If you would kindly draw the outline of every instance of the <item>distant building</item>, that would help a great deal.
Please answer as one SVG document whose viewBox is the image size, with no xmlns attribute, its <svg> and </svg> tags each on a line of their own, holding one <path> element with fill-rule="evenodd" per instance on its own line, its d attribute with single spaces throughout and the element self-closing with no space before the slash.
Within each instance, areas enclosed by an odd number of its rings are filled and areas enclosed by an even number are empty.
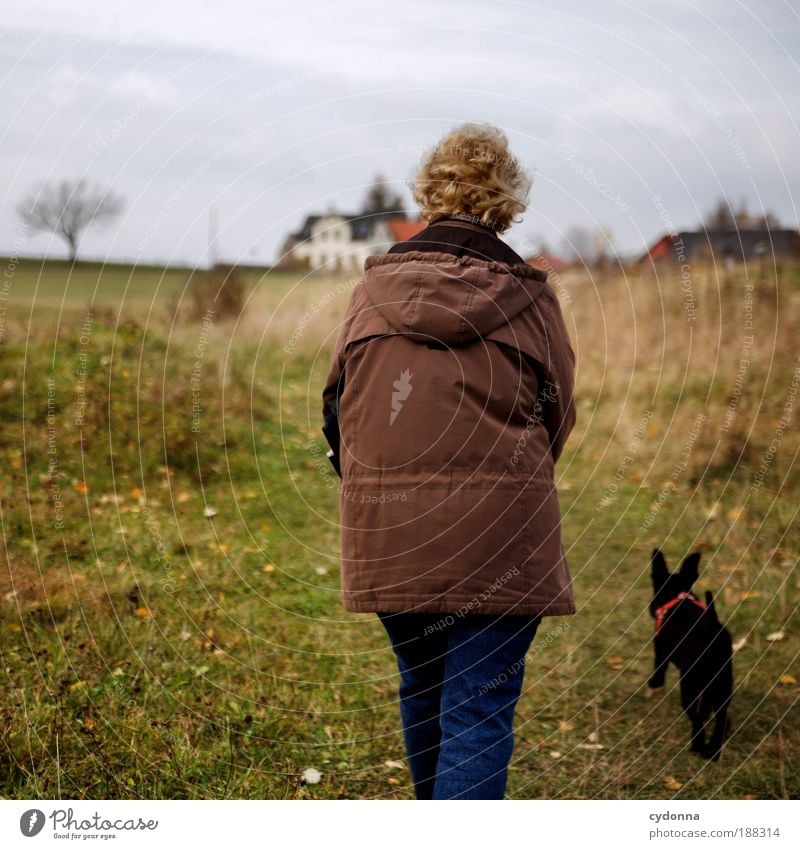
<svg viewBox="0 0 800 849">
<path fill-rule="evenodd" d="M 690 262 L 694 260 L 711 259 L 726 264 L 744 260 L 751 261 L 766 257 L 776 260 L 800 258 L 800 231 L 787 229 L 729 229 L 725 230 L 704 230 L 693 232 L 687 231 L 664 235 L 639 259 L 655 261 Z"/>
<path fill-rule="evenodd" d="M 569 266 L 569 262 L 559 257 L 546 253 L 540 252 L 525 259 L 526 264 L 544 271 L 548 273 L 557 273 L 563 270 Z"/>
<path fill-rule="evenodd" d="M 408 239 L 426 226 L 426 222 L 407 220 L 404 215 L 395 213 L 384 213 L 361 215 L 349 215 L 342 213 L 331 212 L 324 214 L 308 215 L 299 230 L 288 235 L 281 249 L 279 265 L 285 267 L 298 267 L 331 272 L 360 272 L 367 257 L 374 254 L 383 254 L 394 243 Z"/>
</svg>

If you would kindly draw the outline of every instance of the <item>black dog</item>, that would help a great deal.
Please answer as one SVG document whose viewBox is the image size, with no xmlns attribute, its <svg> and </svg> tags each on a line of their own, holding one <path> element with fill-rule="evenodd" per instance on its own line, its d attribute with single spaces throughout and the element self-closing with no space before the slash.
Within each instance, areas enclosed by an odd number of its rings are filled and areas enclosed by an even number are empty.
<svg viewBox="0 0 800 849">
<path fill-rule="evenodd" d="M 671 660 L 679 669 L 682 707 L 692 723 L 691 751 L 715 761 L 719 759 L 727 729 L 727 713 L 733 691 L 732 641 L 729 633 L 716 616 L 712 592 L 707 592 L 705 605 L 690 591 L 698 576 L 699 552 L 688 555 L 682 563 L 679 572 L 670 574 L 662 551 L 655 549 L 652 554 L 652 578 L 654 594 L 649 609 L 655 620 L 656 631 L 654 639 L 655 660 L 654 671 L 648 683 L 651 688 L 663 687 L 667 666 Z M 713 731 L 707 744 L 705 740 L 705 724 L 713 710 L 715 720 Z"/>
</svg>

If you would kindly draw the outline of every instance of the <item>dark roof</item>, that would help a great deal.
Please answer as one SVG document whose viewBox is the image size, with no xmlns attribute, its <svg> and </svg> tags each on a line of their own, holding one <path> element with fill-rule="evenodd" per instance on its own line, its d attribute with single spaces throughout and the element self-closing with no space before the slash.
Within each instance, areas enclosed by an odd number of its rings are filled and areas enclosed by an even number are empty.
<svg viewBox="0 0 800 849">
<path fill-rule="evenodd" d="M 698 259 L 710 254 L 716 258 L 755 259 L 761 256 L 772 256 L 776 258 L 800 256 L 800 231 L 788 229 L 728 229 L 716 230 L 684 231 L 663 236 L 650 248 L 643 258 L 679 260 L 682 255 L 687 260 Z"/>
<path fill-rule="evenodd" d="M 359 241 L 367 240 L 372 234 L 375 224 L 379 221 L 385 219 L 400 219 L 405 220 L 405 214 L 396 212 L 386 212 L 370 214 L 351 214 L 335 212 L 308 215 L 299 230 L 294 234 L 299 241 L 304 241 L 310 239 L 313 225 L 320 219 L 331 215 L 342 217 L 350 226 L 352 239 Z"/>
</svg>

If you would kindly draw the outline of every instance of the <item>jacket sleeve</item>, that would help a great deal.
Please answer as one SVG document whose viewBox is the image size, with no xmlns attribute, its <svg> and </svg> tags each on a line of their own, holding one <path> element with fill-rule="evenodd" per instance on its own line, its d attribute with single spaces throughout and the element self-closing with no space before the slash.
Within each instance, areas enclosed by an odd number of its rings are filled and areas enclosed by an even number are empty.
<svg viewBox="0 0 800 849">
<path fill-rule="evenodd" d="M 337 474 L 341 477 L 341 470 L 339 454 L 340 446 L 339 415 L 339 401 L 344 387 L 345 377 L 345 365 L 346 361 L 345 352 L 348 339 L 348 332 L 352 320 L 354 301 L 354 295 L 351 296 L 334 350 L 331 364 L 322 393 L 322 431 L 330 447 L 329 458 Z"/>
<path fill-rule="evenodd" d="M 565 444 L 576 423 L 576 409 L 574 397 L 576 359 L 557 297 L 554 293 L 552 301 L 553 307 L 549 329 L 549 370 L 548 384 L 542 391 L 545 397 L 546 423 L 550 436 L 553 459 L 557 461 L 561 455 Z"/>
<path fill-rule="evenodd" d="M 338 401 L 343 387 L 345 362 L 344 353 L 344 346 L 346 335 L 346 324 L 343 324 L 341 331 L 335 347 L 332 361 L 322 393 L 322 409 L 323 423 L 327 422 L 330 416 L 338 416 Z"/>
</svg>

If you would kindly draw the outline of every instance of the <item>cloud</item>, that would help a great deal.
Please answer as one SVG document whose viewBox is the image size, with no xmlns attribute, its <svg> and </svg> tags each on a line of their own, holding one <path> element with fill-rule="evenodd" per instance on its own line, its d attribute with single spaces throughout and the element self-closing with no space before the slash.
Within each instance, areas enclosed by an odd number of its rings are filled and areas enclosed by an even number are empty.
<svg viewBox="0 0 800 849">
<path fill-rule="evenodd" d="M 0 107 L 6 117 L 0 160 L 8 184 L 0 206 L 0 250 L 16 243 L 15 203 L 41 178 L 84 175 L 117 188 L 128 200 L 127 216 L 112 235 L 105 231 L 87 236 L 85 253 L 131 258 L 164 259 L 200 262 L 206 249 L 209 208 L 218 210 L 221 256 L 272 259 L 288 230 L 295 228 L 306 214 L 329 206 L 355 209 L 378 171 L 403 190 L 424 147 L 461 120 L 485 120 L 505 127 L 515 152 L 535 174 L 532 203 L 525 221 L 509 234 L 513 245 L 536 231 L 555 245 L 572 223 L 609 226 L 623 252 L 637 252 L 663 229 L 651 196 L 660 193 L 678 226 L 692 226 L 722 191 L 755 201 L 759 196 L 788 223 L 795 223 L 800 166 L 793 152 L 797 144 L 799 34 L 797 22 L 786 9 L 704 2 L 689 6 L 651 0 L 632 6 L 622 4 L 494 2 L 409 2 L 399 11 L 381 2 L 305 3 L 276 9 L 254 1 L 108 4 L 89 0 L 67 7 L 55 0 L 7 0 L 7 28 L 0 39 Z M 579 150 L 580 169 L 558 154 L 564 142 Z M 48 237 L 35 237 L 23 249 L 30 254 L 46 248 Z"/>
</svg>

